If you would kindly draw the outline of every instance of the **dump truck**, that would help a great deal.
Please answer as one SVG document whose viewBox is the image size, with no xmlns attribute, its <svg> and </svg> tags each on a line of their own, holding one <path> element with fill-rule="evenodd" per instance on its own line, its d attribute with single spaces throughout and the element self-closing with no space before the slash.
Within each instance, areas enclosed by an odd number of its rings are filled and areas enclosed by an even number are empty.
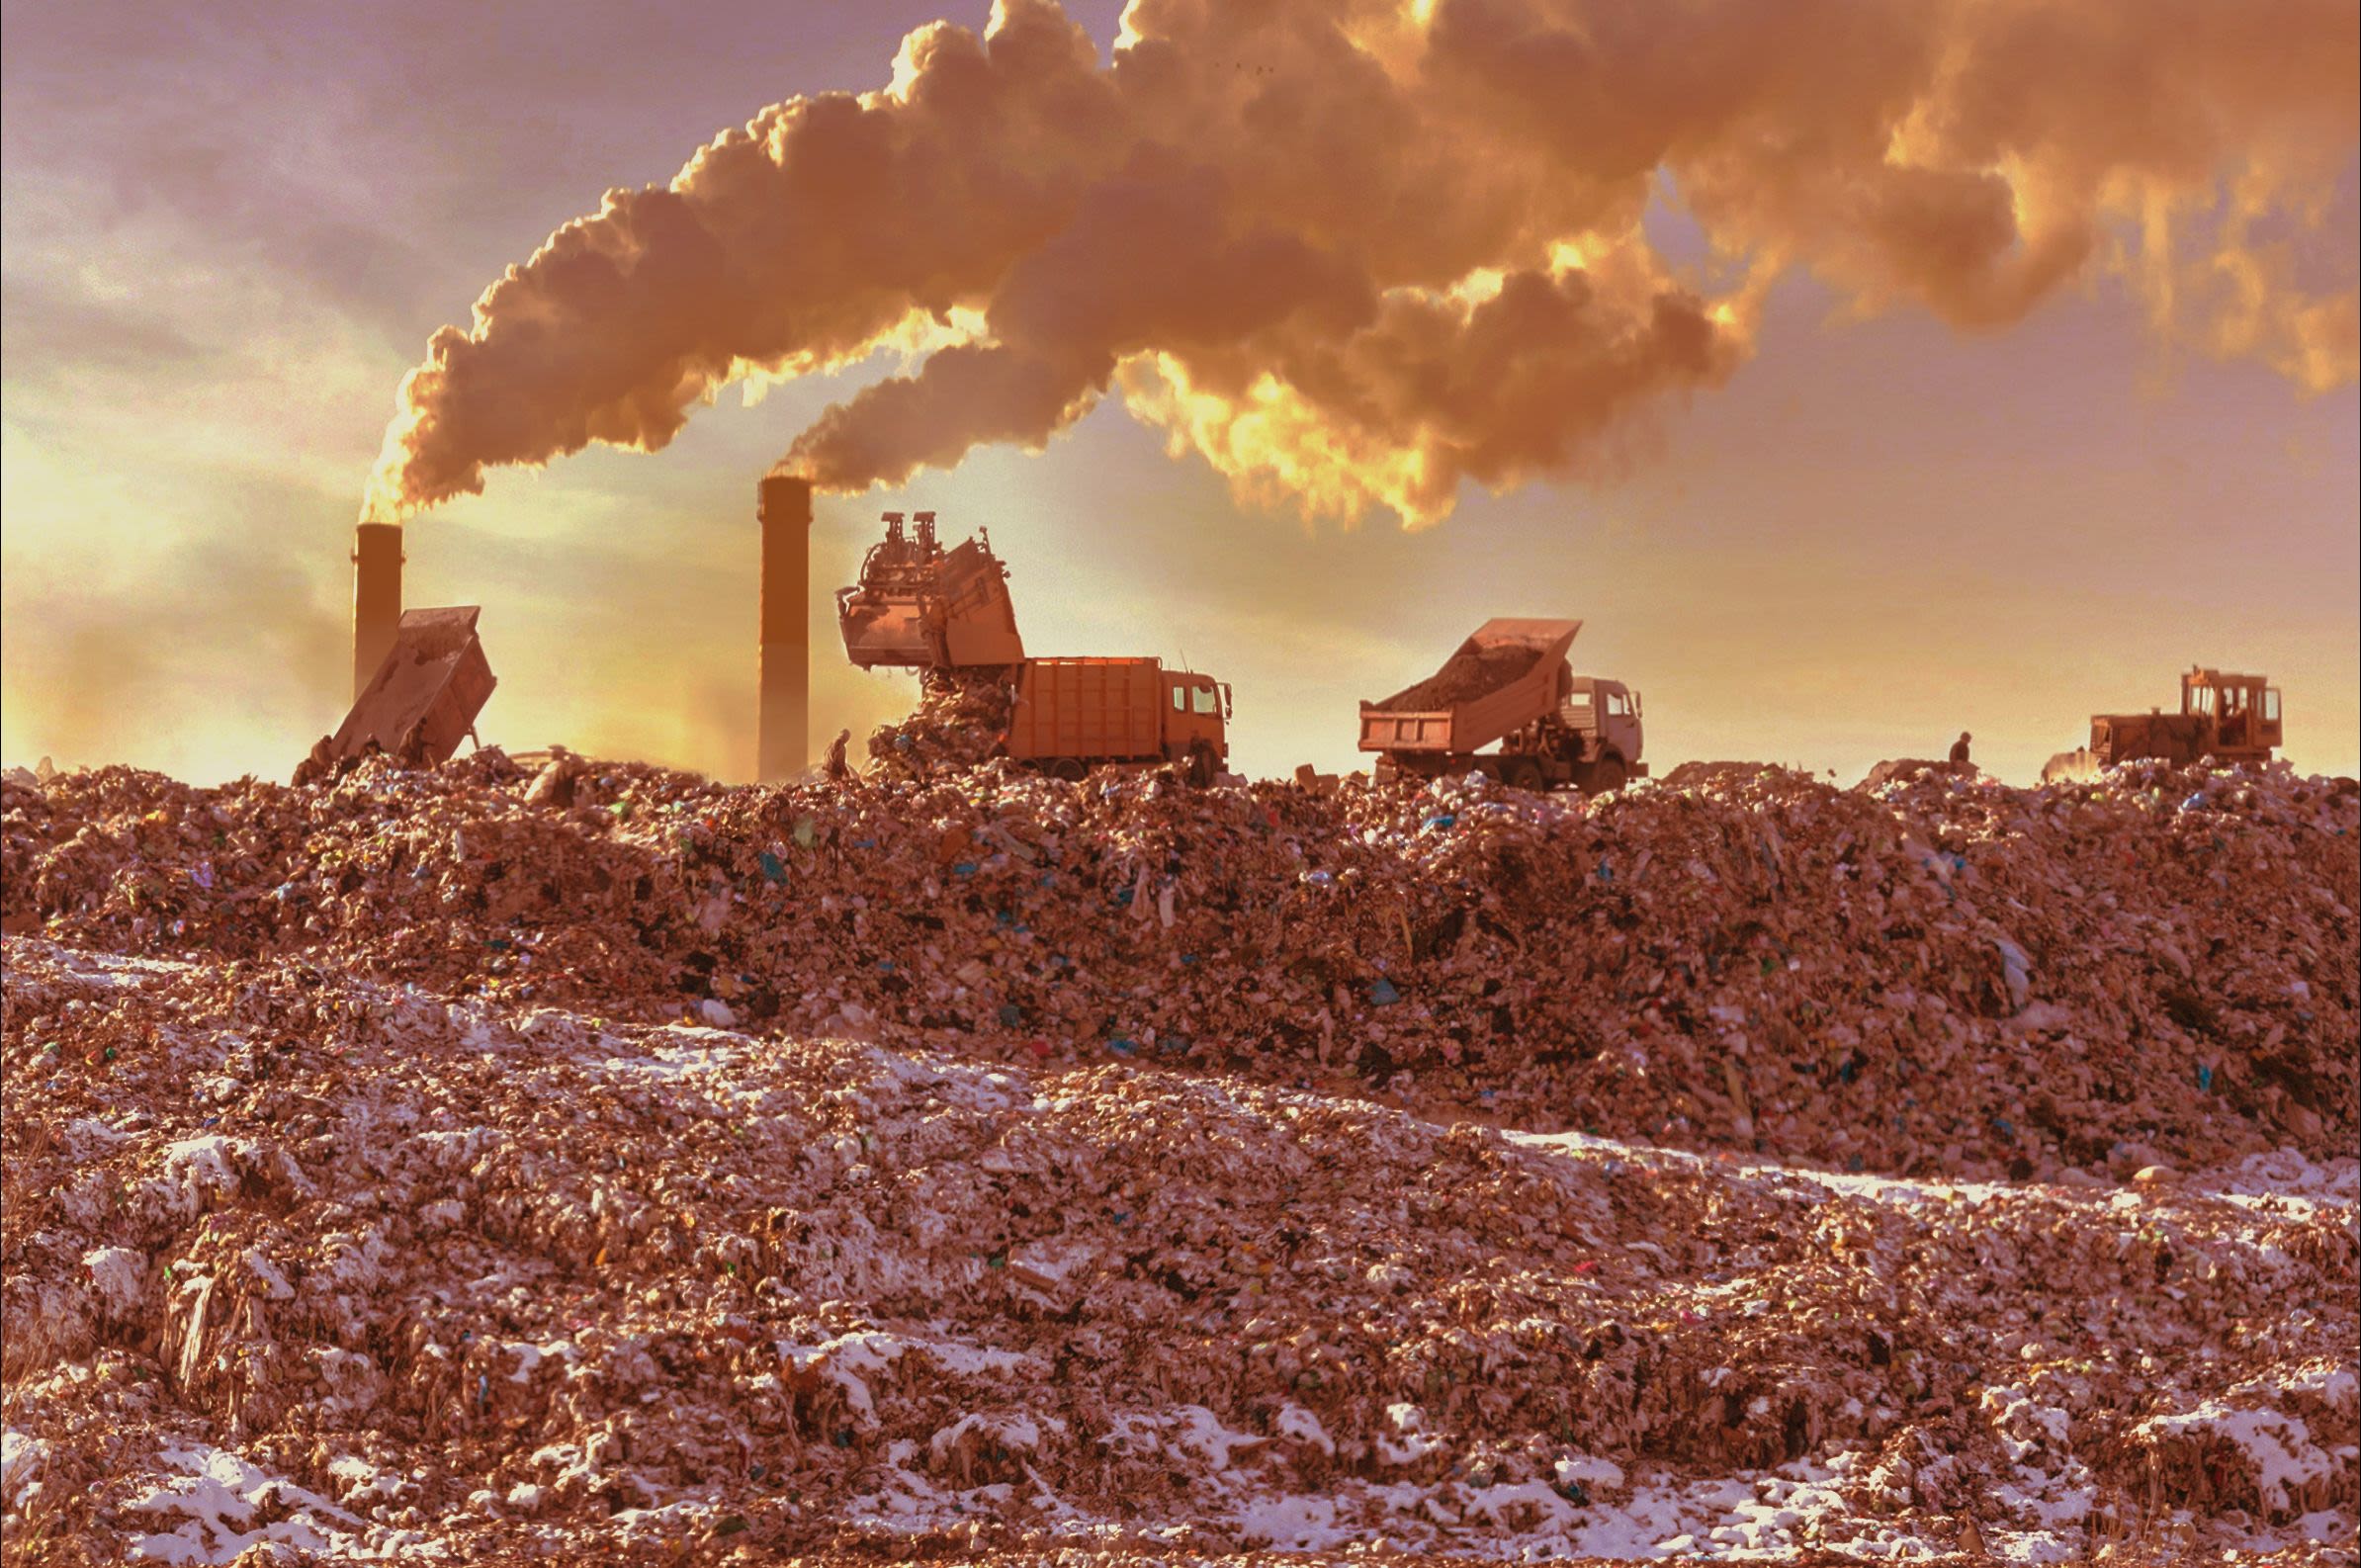
<svg viewBox="0 0 2361 1568">
<path fill-rule="evenodd" d="M 2154 709 L 2145 714 L 2094 715 L 2089 745 L 2055 755 L 2042 771 L 2043 782 L 2083 779 L 2121 761 L 2152 758 L 2183 766 L 2209 756 L 2223 762 L 2265 761 L 2282 741 L 2281 692 L 2264 675 L 2228 672 L 2194 665 L 2181 676 L 2181 704 L 2177 714 Z"/>
<path fill-rule="evenodd" d="M 857 583 L 837 591 L 839 629 L 849 660 L 860 668 L 907 667 L 928 670 L 1006 670 L 1022 662 L 1024 654 L 1007 586 L 1006 566 L 993 554 L 986 531 L 946 552 L 935 535 L 936 514 L 922 511 L 906 521 L 903 512 L 885 512 L 886 537 L 866 553 Z"/>
<path fill-rule="evenodd" d="M 1377 774 L 1430 778 L 1475 770 L 1518 788 L 1540 790 L 1569 782 L 1587 794 L 1613 791 L 1644 775 L 1640 695 L 1618 681 L 1575 673 L 1566 653 L 1583 625 L 1579 620 L 1498 618 L 1485 622 L 1435 674 L 1383 700 L 1360 703 L 1359 750 L 1377 753 Z"/>
<path fill-rule="evenodd" d="M 317 741 L 296 775 L 297 784 L 327 778 L 341 763 L 378 751 L 412 765 L 437 766 L 454 755 L 497 684 L 477 634 L 479 605 L 409 609 L 400 615 L 394 642 L 335 733 Z"/>
<path fill-rule="evenodd" d="M 1227 763 L 1231 688 L 1207 675 L 1167 668 L 1154 657 L 1032 657 L 1025 654 L 1008 590 L 1006 566 L 992 552 L 986 532 L 947 550 L 937 538 L 935 513 L 885 513 L 886 536 L 865 555 L 858 582 L 837 592 L 840 631 L 849 660 L 862 668 L 915 667 L 929 694 L 1005 695 L 1009 721 L 991 751 L 1063 778 L 1078 779 L 1099 766 L 1176 763 L 1193 783 L 1205 784 Z"/>
</svg>

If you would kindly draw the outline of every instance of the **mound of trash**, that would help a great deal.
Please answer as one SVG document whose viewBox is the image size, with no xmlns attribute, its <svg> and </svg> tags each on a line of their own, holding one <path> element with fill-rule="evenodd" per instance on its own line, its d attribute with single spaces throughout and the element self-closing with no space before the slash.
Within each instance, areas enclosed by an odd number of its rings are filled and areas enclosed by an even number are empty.
<svg viewBox="0 0 2361 1568">
<path fill-rule="evenodd" d="M 1869 1171 L 1982 1178 L 2218 1164 L 2288 1146 L 2326 1159 L 2361 1136 L 2355 1053 L 2361 805 L 2348 788 L 2274 768 L 2121 767 L 2095 783 L 2024 791 L 1946 771 L 1846 791 L 1780 769 L 1596 797 L 1507 791 L 1477 776 L 1417 786 L 1261 784 L 1185 790 L 1168 773 L 1106 774 L 1073 785 L 998 765 L 780 788 L 725 788 L 679 773 L 572 759 L 563 795 L 490 750 L 431 771 L 370 761 L 329 787 L 244 782 L 203 790 L 123 768 L 5 785 L 5 928 L 90 950 L 216 963 L 283 959 L 430 992 L 653 1024 L 680 1019 L 1029 1063 L 1137 1062 L 1366 1097 L 1413 1111 Z"/>
<path fill-rule="evenodd" d="M 520 994 L 591 946 L 437 987 L 324 960 L 356 929 L 350 909 L 288 897 L 289 939 L 231 958 L 187 925 L 164 957 L 10 937 L 4 1051 L 5 1518 L 12 1561 L 701 1560 L 1185 1562 L 1262 1549 L 1536 1562 L 1628 1557 L 2055 1561 L 2110 1547 L 2146 1562 L 2237 1552 L 2336 1561 L 2356 1512 L 2356 1164 L 2280 1151 L 2214 1168 L 2044 1184 L 1908 1179 L 1427 1119 L 1355 1098 L 1118 1061 L 1002 1065 L 969 1053 L 644 1020 Z M 362 902 L 418 863 L 376 839 L 404 818 L 526 871 L 587 828 L 482 805 L 516 780 L 383 803 L 365 786 L 312 802 L 255 791 L 181 795 L 118 774 L 69 796 L 155 858 L 194 825 L 217 890 L 236 889 L 262 824 L 306 817 L 325 898 Z M 566 855 L 648 853 L 729 807 L 672 779 L 590 777 L 632 813 Z M 204 917 L 198 900 L 158 907 L 118 861 L 108 906 L 78 913 L 86 933 Z M 1093 805 L 1075 794 L 1054 865 L 1078 866 Z M 1347 872 L 1455 829 L 1408 827 Z M 1494 852 L 1531 843 L 1544 818 L 1510 815 Z M 795 842 L 770 850 L 810 877 L 829 841 Z M 744 807 L 812 814 L 819 799 L 789 792 Z M 859 921 L 834 925 L 854 964 Z"/>
<path fill-rule="evenodd" d="M 919 703 L 909 719 L 879 727 L 868 739 L 868 753 L 884 777 L 917 778 L 938 770 L 962 771 L 990 759 L 1001 747 L 1014 708 L 1014 687 L 1001 672 L 927 671 L 922 675 Z"/>
</svg>

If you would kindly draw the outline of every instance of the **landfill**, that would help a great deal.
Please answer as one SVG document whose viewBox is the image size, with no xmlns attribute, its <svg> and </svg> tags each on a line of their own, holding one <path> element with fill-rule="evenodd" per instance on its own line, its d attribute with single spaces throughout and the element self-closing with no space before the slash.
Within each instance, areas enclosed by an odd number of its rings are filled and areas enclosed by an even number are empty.
<svg viewBox="0 0 2361 1568">
<path fill-rule="evenodd" d="M 2361 792 L 2285 767 L 2134 765 L 2032 791 L 1930 763 L 1850 790 L 1786 769 L 1723 763 L 1590 799 L 1466 779 L 1185 784 L 1172 768 L 1050 780 L 978 755 L 992 693 L 948 685 L 878 742 L 867 775 L 752 789 L 561 752 L 530 765 L 488 748 L 430 769 L 370 756 L 326 782 L 196 788 L 128 768 L 6 778 L 0 907 L 7 967 L 0 1135 L 1 1505 L 9 1561 L 1925 1562 L 2352 1562 L 2361 1499 Z"/>
</svg>

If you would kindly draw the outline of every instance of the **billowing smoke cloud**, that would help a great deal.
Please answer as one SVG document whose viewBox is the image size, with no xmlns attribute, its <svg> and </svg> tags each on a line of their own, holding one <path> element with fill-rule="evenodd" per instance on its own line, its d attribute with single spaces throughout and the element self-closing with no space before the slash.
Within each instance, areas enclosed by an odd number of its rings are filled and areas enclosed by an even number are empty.
<svg viewBox="0 0 2361 1568">
<path fill-rule="evenodd" d="M 1787 269 L 1808 269 L 1865 311 L 1915 304 L 1965 330 L 2004 328 L 2063 287 L 2109 273 L 2129 279 L 2167 340 L 2262 361 L 2314 391 L 2350 383 L 2360 358 L 2349 225 L 2324 284 L 2298 266 L 2327 224 L 2361 115 L 2361 13 L 2347 0 L 1133 0 L 1110 65 L 1051 0 L 1000 0 L 983 35 L 938 22 L 908 37 L 886 89 L 787 101 L 702 148 L 664 189 L 617 190 L 483 294 L 470 329 L 444 328 L 404 384 L 368 505 L 394 516 L 481 487 L 487 467 L 541 463 L 593 442 L 656 450 L 728 382 L 841 367 L 889 344 L 924 345 L 917 367 L 827 409 L 784 459 L 839 491 L 899 480 L 993 441 L 1040 446 L 1110 392 L 1252 495 L 1345 518 L 1381 504 L 1416 524 L 1445 515 L 1463 479 L 1498 488 L 1598 464 L 1652 407 L 1726 379 L 1746 358 L 1761 292 Z M 1685 278 L 1651 246 L 1640 218 L 1656 196 L 1690 213 L 1713 246 L 1715 284 Z"/>
</svg>

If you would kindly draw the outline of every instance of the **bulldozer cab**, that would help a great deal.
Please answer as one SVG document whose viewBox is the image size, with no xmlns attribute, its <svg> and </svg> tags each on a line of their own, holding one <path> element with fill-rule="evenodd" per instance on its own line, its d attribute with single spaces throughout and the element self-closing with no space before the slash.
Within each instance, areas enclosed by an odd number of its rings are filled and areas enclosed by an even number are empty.
<svg viewBox="0 0 2361 1568">
<path fill-rule="evenodd" d="M 2210 724 L 2217 739 L 2217 747 L 2224 756 L 2266 752 L 2282 743 L 2281 694 L 2264 676 L 2232 673 L 2197 666 L 2182 676 L 2182 714 Z"/>
</svg>

